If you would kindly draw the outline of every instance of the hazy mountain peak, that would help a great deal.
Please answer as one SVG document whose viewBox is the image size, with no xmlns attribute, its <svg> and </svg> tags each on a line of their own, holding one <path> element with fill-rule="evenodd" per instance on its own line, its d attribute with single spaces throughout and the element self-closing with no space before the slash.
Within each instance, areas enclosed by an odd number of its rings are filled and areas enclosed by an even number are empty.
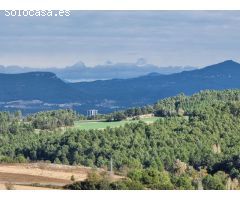
<svg viewBox="0 0 240 200">
<path fill-rule="evenodd" d="M 189 71 L 195 68 L 189 68 L 179 66 L 171 67 L 159 67 L 155 65 L 147 63 L 147 62 L 144 58 L 140 58 L 135 62 L 130 63 L 124 62 L 116 63 L 109 60 L 103 64 L 99 65 L 91 66 L 86 66 L 84 62 L 80 61 L 72 65 L 70 65 L 64 68 L 58 68 L 54 67 L 50 68 L 42 68 L 20 67 L 0 67 L 0 73 L 12 74 L 21 73 L 41 71 L 47 71 L 55 73 L 57 76 L 65 81 L 74 82 L 83 81 L 104 80 L 108 79 L 121 78 L 125 79 L 128 78 L 132 78 L 146 75 L 150 73 L 155 72 L 162 74 L 171 74 L 183 71 Z"/>
<path fill-rule="evenodd" d="M 227 60 L 221 63 L 218 64 L 238 64 L 239 66 L 239 63 L 233 60 Z"/>
<path fill-rule="evenodd" d="M 142 58 L 140 58 L 136 61 L 136 65 L 139 66 L 143 66 L 147 64 L 147 63 L 146 59 Z"/>
<path fill-rule="evenodd" d="M 85 68 L 86 66 L 84 62 L 80 61 L 78 61 L 78 62 L 71 66 L 71 68 Z"/>
<path fill-rule="evenodd" d="M 114 63 L 112 61 L 108 60 L 105 62 L 105 65 L 113 65 Z"/>
<path fill-rule="evenodd" d="M 232 60 L 225 60 L 227 61 L 223 61 L 223 62 L 208 66 L 202 69 L 204 73 L 205 72 L 209 72 L 214 73 L 216 72 L 221 73 L 234 73 L 234 71 L 232 70 L 236 69 L 236 70 L 240 69 L 240 64 Z"/>
</svg>

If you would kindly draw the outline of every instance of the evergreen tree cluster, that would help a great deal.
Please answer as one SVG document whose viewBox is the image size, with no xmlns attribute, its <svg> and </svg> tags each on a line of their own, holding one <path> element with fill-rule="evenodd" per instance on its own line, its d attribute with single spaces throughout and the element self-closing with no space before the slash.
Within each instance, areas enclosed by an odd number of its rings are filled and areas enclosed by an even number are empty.
<svg viewBox="0 0 240 200">
<path fill-rule="evenodd" d="M 204 91 L 189 97 L 182 94 L 175 97 L 164 99 L 151 106 L 147 106 L 148 110 L 161 117 L 154 124 L 147 124 L 141 121 L 137 123 L 130 123 L 117 128 L 107 128 L 103 130 L 89 130 L 69 129 L 63 134 L 57 131 L 46 131 L 61 126 L 71 126 L 77 118 L 77 114 L 71 110 L 43 112 L 24 118 L 18 113 L 12 114 L 5 112 L 0 112 L 0 162 L 8 162 L 49 161 L 53 163 L 60 163 L 74 165 L 82 165 L 94 167 L 108 168 L 112 157 L 114 172 L 126 177 L 113 183 L 104 175 L 92 175 L 85 181 L 66 186 L 69 189 L 239 189 L 240 171 L 240 90 L 227 90 L 225 91 Z M 127 115 L 135 116 L 136 112 Z M 43 129 L 37 133 L 36 129 Z M 131 113 L 129 109 L 125 112 Z"/>
</svg>

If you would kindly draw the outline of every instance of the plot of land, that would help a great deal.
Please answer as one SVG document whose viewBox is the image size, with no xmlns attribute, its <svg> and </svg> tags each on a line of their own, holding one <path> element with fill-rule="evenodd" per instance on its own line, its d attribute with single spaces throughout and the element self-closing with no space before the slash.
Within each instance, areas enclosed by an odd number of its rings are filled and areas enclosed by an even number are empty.
<svg viewBox="0 0 240 200">
<path fill-rule="evenodd" d="M 75 181 L 81 181 L 86 179 L 88 173 L 92 171 L 92 169 L 87 167 L 52 164 L 40 163 L 33 163 L 31 164 L 0 164 L 0 189 L 6 189 L 7 184 L 12 185 L 14 189 L 45 189 L 55 187 L 60 188 L 67 184 L 72 183 L 71 177 L 74 176 Z M 118 179 L 118 176 L 114 176 L 113 178 Z M 35 184 L 41 187 L 34 187 Z M 98 169 L 99 172 L 104 170 Z"/>
<path fill-rule="evenodd" d="M 126 120 L 114 122 L 99 121 L 89 120 L 83 120 L 75 122 L 75 126 L 73 127 L 80 129 L 86 130 L 95 129 L 104 129 L 108 127 L 112 128 L 121 126 L 127 123 L 137 123 L 139 120 Z M 144 118 L 140 120 L 142 121 L 143 121 L 147 123 L 152 123 L 159 119 L 158 117 L 150 117 L 148 118 Z"/>
</svg>

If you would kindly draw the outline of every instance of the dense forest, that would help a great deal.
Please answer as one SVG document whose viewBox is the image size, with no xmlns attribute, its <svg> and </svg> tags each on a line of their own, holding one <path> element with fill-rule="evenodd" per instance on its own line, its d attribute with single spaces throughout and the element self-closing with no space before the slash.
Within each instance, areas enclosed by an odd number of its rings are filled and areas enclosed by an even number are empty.
<svg viewBox="0 0 240 200">
<path fill-rule="evenodd" d="M 114 172 L 126 178 L 114 182 L 110 181 L 107 174 L 89 174 L 88 180 L 65 186 L 69 189 L 240 189 L 240 90 L 211 91 L 207 90 L 191 96 L 180 95 L 162 100 L 151 106 L 130 109 L 103 117 L 110 121 L 117 116 L 119 120 L 129 117 L 136 117 L 141 114 L 152 113 L 161 118 L 153 124 L 147 124 L 141 121 L 137 123 L 130 123 L 117 128 L 109 128 L 102 130 L 82 130 L 70 128 L 63 133 L 56 128 L 64 126 L 71 126 L 79 117 L 74 111 L 68 110 L 53 111 L 37 113 L 23 118 L 20 112 L 12 113 L 0 112 L 0 162 L 28 162 L 40 160 L 50 162 L 103 168 L 108 169 L 112 158 Z"/>
</svg>

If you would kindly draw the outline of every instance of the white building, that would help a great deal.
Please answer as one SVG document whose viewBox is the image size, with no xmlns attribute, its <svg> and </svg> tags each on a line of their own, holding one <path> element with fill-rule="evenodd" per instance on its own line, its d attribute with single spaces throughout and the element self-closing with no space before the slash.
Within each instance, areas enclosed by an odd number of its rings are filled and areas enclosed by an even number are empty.
<svg viewBox="0 0 240 200">
<path fill-rule="evenodd" d="M 98 110 L 92 109 L 94 110 L 87 110 L 87 116 L 89 117 L 96 116 L 98 114 Z"/>
</svg>

